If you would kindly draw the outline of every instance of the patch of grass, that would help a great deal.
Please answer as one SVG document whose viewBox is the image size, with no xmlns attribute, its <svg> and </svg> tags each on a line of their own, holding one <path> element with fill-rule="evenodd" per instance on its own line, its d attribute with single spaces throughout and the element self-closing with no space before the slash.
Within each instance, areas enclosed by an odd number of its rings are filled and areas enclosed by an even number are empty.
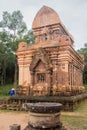
<svg viewBox="0 0 87 130">
<path fill-rule="evenodd" d="M 64 116 L 63 114 L 62 119 L 63 125 L 64 125 L 66 129 L 67 127 L 67 130 L 87 130 L 87 118 L 86 117 L 74 116 L 66 115 Z"/>
<path fill-rule="evenodd" d="M 84 86 L 86 89 L 87 92 L 87 84 L 84 84 Z"/>
<path fill-rule="evenodd" d="M 8 93 L 11 88 L 13 88 L 13 85 L 4 85 L 6 86 L 2 85 L 4 86 L 0 86 L 0 98 L 5 98 L 9 97 Z"/>
<path fill-rule="evenodd" d="M 87 130 L 87 100 L 85 100 L 85 101 L 81 103 L 80 107 L 77 108 L 79 109 L 77 109 L 73 112 L 62 112 L 61 121 L 62 119 L 63 124 L 65 127 L 66 128 L 68 129 L 66 130 Z"/>
</svg>

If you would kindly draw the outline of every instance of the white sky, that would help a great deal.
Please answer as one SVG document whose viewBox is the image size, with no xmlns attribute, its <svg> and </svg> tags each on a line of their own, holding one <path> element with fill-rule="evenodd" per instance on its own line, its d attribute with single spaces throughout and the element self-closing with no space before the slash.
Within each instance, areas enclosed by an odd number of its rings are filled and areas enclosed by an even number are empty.
<svg viewBox="0 0 87 130">
<path fill-rule="evenodd" d="M 33 20 L 35 16 L 35 15 L 40 8 L 44 5 L 48 6 L 54 9 L 58 14 L 62 22 L 70 33 L 73 35 L 75 43 L 74 44 L 74 48 L 76 49 L 80 49 L 78 48 L 84 47 L 84 43 L 87 43 L 87 0 L 2 0 L 0 3 L 0 22 L 2 19 L 2 15 L 4 11 L 8 11 L 8 12 L 12 13 L 13 11 L 20 10 L 24 17 L 24 20 L 28 27 L 28 29 L 31 29 Z"/>
</svg>

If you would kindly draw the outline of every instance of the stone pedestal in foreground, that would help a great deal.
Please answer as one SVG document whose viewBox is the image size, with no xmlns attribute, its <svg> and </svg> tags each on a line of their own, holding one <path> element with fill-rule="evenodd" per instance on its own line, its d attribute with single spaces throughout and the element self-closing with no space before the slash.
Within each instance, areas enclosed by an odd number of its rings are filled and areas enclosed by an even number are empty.
<svg viewBox="0 0 87 130">
<path fill-rule="evenodd" d="M 62 104 L 56 103 L 49 103 L 45 102 L 43 103 L 26 103 L 25 106 L 28 111 L 29 109 L 30 114 L 29 112 L 29 121 L 28 126 L 23 130 L 66 130 L 65 127 L 64 129 L 60 120 L 60 112 L 62 108 Z"/>
</svg>

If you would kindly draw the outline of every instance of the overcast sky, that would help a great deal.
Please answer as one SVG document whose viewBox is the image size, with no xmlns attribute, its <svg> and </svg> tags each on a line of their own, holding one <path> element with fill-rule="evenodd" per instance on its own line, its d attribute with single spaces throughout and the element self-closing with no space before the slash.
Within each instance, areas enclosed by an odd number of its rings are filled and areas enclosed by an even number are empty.
<svg viewBox="0 0 87 130">
<path fill-rule="evenodd" d="M 20 10 L 24 17 L 24 20 L 28 27 L 28 29 L 31 29 L 33 20 L 35 16 L 35 15 L 40 8 L 44 5 L 48 6 L 54 9 L 58 14 L 59 15 L 62 22 L 66 27 L 69 32 L 73 35 L 75 43 L 74 44 L 74 48 L 77 49 L 78 49 L 84 46 L 84 43 L 87 43 L 87 0 L 2 0 L 0 3 L 0 20 L 1 22 L 2 18 L 3 11 L 7 11 L 11 13 L 14 11 L 19 10 Z"/>
</svg>

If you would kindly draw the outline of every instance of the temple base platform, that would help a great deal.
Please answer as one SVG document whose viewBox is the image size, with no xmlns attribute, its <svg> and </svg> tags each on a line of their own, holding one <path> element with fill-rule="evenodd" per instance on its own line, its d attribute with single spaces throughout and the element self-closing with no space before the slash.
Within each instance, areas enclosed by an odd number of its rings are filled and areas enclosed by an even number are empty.
<svg viewBox="0 0 87 130">
<path fill-rule="evenodd" d="M 66 96 L 22 96 L 24 95 L 20 96 L 13 96 L 8 99 L 7 103 L 6 107 L 7 105 L 7 109 L 5 106 L 5 109 L 12 110 L 20 110 L 18 111 L 23 110 L 23 104 L 25 103 L 29 103 L 44 102 L 52 102 L 59 103 L 63 104 L 63 110 L 66 111 L 74 111 L 78 106 L 79 108 L 79 106 L 81 103 L 82 102 L 86 99 L 87 99 L 87 93 L 83 93 L 83 94 L 72 96 L 64 97 Z"/>
</svg>

